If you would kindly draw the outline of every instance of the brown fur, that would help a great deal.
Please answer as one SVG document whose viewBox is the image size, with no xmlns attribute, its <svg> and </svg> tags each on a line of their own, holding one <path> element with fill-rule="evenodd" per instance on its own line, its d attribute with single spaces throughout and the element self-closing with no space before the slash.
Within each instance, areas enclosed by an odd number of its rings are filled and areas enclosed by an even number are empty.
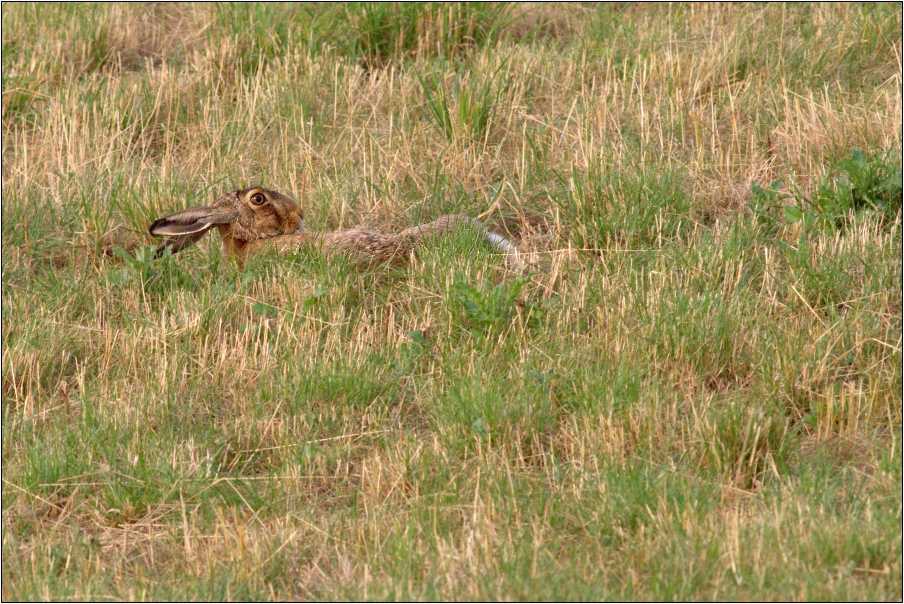
<svg viewBox="0 0 904 604">
<path fill-rule="evenodd" d="M 342 252 L 366 265 L 405 262 L 416 248 L 429 238 L 442 234 L 457 224 L 471 224 L 491 237 L 477 221 L 462 215 L 446 215 L 435 221 L 410 228 L 394 235 L 385 235 L 362 229 L 353 229 L 324 233 L 313 233 L 305 229 L 301 208 L 292 200 L 278 192 L 258 187 L 231 192 L 217 200 L 210 206 L 201 206 L 180 211 L 160 218 L 149 226 L 151 235 L 167 237 L 157 249 L 158 255 L 168 246 L 174 253 L 197 242 L 204 234 L 215 226 L 221 235 L 223 254 L 242 262 L 248 257 L 268 248 L 275 248 L 281 251 L 292 251 L 303 245 L 316 245 L 326 254 Z M 503 249 L 516 256 L 515 248 L 506 241 Z"/>
</svg>

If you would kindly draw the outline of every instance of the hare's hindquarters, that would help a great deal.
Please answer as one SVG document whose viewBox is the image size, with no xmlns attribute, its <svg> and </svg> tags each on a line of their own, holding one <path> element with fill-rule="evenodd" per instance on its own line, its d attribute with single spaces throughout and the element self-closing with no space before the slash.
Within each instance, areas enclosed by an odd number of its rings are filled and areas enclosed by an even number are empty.
<svg viewBox="0 0 904 604">
<path fill-rule="evenodd" d="M 434 221 L 406 229 L 399 236 L 409 238 L 414 244 L 424 244 L 425 240 L 448 232 L 460 225 L 469 225 L 478 231 L 490 246 L 505 254 L 507 262 L 515 266 L 521 265 L 517 247 L 506 238 L 490 231 L 478 220 L 461 214 L 445 215 Z"/>
</svg>

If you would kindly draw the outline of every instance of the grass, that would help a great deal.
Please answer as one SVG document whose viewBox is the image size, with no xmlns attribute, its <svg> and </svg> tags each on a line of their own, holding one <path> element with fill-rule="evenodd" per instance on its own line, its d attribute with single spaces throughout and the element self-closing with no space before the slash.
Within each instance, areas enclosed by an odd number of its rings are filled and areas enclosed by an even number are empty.
<svg viewBox="0 0 904 604">
<path fill-rule="evenodd" d="M 420 5 L 354 3 L 343 5 L 3 4 L 2 321 L 3 599 L 103 599 L 602 599 L 901 600 L 902 561 L 901 10 L 890 5 Z M 152 261 L 147 224 L 164 214 L 255 182 L 297 196 L 305 178 L 307 223 L 317 231 L 363 225 L 393 231 L 455 211 L 477 216 L 515 241 L 532 268 L 518 275 L 466 233 L 437 243 L 405 268 L 361 271 L 307 248 L 290 257 L 261 256 L 240 269 L 220 257 L 216 237 L 191 250 Z"/>
</svg>

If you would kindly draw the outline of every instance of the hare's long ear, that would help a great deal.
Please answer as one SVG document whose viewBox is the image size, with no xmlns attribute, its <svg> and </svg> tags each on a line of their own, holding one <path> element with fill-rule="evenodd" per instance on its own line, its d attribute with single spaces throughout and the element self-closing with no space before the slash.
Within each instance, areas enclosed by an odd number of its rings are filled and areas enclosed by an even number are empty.
<svg viewBox="0 0 904 604">
<path fill-rule="evenodd" d="M 148 229 L 153 236 L 175 237 L 202 233 L 219 224 L 224 224 L 234 221 L 237 213 L 226 208 L 219 208 L 208 206 L 200 206 L 176 212 L 160 218 L 153 222 Z"/>
<path fill-rule="evenodd" d="M 237 212 L 229 208 L 219 208 L 208 206 L 201 206 L 184 210 L 159 218 L 150 225 L 149 232 L 155 236 L 168 238 L 156 250 L 157 255 L 161 254 L 166 247 L 171 247 L 172 254 L 192 245 L 202 238 L 212 227 L 222 224 L 227 224 L 235 220 Z"/>
</svg>

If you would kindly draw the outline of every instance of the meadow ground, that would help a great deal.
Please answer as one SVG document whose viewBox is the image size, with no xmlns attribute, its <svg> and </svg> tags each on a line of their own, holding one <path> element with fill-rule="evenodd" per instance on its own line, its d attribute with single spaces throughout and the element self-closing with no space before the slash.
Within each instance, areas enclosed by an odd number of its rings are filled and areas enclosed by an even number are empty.
<svg viewBox="0 0 904 604">
<path fill-rule="evenodd" d="M 151 3 L 123 5 L 2 5 L 2 587 L 4 599 L 639 599 L 898 600 L 902 598 L 902 285 L 901 277 L 902 13 L 900 5 L 178 5 Z M 477 216 L 520 246 L 532 270 L 516 274 L 493 252 L 462 233 L 426 250 L 408 268 L 362 271 L 309 250 L 288 258 L 260 257 L 242 269 L 220 259 L 216 235 L 194 249 L 150 262 L 146 226 L 158 216 L 255 183 L 298 196 L 305 177 L 307 223 L 319 230 L 365 225 L 391 232 L 453 211 Z"/>
</svg>

